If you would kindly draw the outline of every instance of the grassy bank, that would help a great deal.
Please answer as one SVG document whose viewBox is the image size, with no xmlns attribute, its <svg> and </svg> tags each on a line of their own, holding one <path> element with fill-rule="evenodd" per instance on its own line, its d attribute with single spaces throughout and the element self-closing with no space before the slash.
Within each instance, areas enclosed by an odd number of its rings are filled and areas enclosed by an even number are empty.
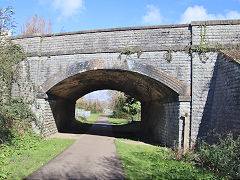
<svg viewBox="0 0 240 180">
<path fill-rule="evenodd" d="M 112 125 L 121 125 L 128 124 L 128 120 L 126 119 L 112 118 L 108 118 L 109 123 Z"/>
<path fill-rule="evenodd" d="M 121 142 L 121 139 L 117 139 L 116 142 L 117 150 L 120 156 L 121 162 L 123 165 L 125 174 L 127 179 L 169 179 L 219 179 L 205 169 L 199 168 L 195 166 L 190 163 L 177 160 L 175 154 L 169 152 L 168 148 L 148 145 L 141 145 L 129 144 Z"/>
<path fill-rule="evenodd" d="M 81 123 L 85 123 L 92 124 L 96 122 L 100 115 L 102 115 L 102 113 L 96 113 L 98 114 L 91 113 L 91 115 L 89 117 L 85 118 L 80 117 L 76 117 L 76 120 L 80 121 Z"/>
<path fill-rule="evenodd" d="M 36 141 L 29 139 L 25 138 L 25 140 L 21 142 L 18 139 L 19 146 L 12 146 L 2 145 L 0 153 L 0 161 L 1 165 L 0 172 L 0 179 L 22 179 L 36 170 L 44 164 L 50 160 L 69 146 L 75 141 L 71 139 L 51 139 Z M 22 147 L 21 145 L 22 142 Z"/>
</svg>

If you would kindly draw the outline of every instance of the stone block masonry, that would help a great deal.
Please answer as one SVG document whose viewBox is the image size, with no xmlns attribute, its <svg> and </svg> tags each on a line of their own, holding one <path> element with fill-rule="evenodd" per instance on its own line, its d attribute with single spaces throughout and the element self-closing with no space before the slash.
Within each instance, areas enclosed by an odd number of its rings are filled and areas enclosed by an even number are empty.
<svg viewBox="0 0 240 180">
<path fill-rule="evenodd" d="M 211 52 L 206 54 L 204 62 L 202 58 L 197 54 L 195 54 L 193 60 L 194 62 L 192 70 L 193 74 L 192 85 L 192 117 L 191 134 L 191 138 L 194 140 L 205 135 L 210 131 L 214 129 L 219 133 L 225 133 L 232 132 L 239 135 L 240 125 L 240 66 L 237 62 L 231 61 L 225 57 L 218 53 Z"/>
<path fill-rule="evenodd" d="M 87 31 L 83 31 L 68 33 L 49 35 L 44 35 L 37 37 L 35 36 L 31 37 L 18 36 L 20 37 L 14 37 L 14 41 L 19 44 L 21 44 L 28 56 L 37 56 L 35 55 L 44 56 L 63 55 L 101 53 L 112 53 L 119 52 L 123 49 L 127 47 L 131 47 L 145 51 L 149 52 L 154 51 L 166 49 L 165 47 L 171 46 L 175 49 L 181 49 L 186 46 L 190 46 L 190 32 L 188 29 L 188 25 L 177 25 L 173 26 L 168 26 L 164 27 L 158 26 L 147 27 L 125 28 L 111 29 L 103 30 Z"/>
<path fill-rule="evenodd" d="M 43 125 L 43 132 L 46 136 L 61 130 L 70 124 L 74 116 L 74 101 L 81 96 L 93 91 L 103 89 L 112 89 L 126 92 L 138 99 L 142 102 L 142 122 L 143 132 L 156 141 L 171 146 L 182 147 L 184 131 L 184 116 L 186 112 L 190 115 L 190 141 L 195 142 L 197 138 L 202 136 L 212 129 L 220 131 L 231 131 L 237 134 L 240 129 L 240 93 L 239 64 L 235 62 L 230 62 L 225 56 L 213 50 L 214 47 L 240 45 L 240 20 L 227 20 L 225 21 L 197 21 L 190 24 L 158 26 L 122 28 L 94 30 L 42 35 L 11 37 L 12 41 L 22 46 L 27 54 L 27 58 L 25 62 L 20 63 L 17 81 L 13 86 L 13 94 L 17 96 L 26 94 L 36 100 L 40 108 L 33 108 L 34 112 L 38 115 Z M 23 78 L 28 72 L 30 81 L 27 88 L 23 89 L 18 85 L 26 83 Z M 124 50 L 141 51 L 140 57 L 135 53 L 128 55 L 120 54 Z M 195 52 L 200 43 L 209 53 Z M 32 92 L 33 86 L 36 92 Z"/>
<path fill-rule="evenodd" d="M 192 22 L 192 45 L 199 45 L 201 41 L 201 38 L 203 41 L 203 37 L 205 39 L 205 43 L 207 43 L 210 45 L 217 45 L 215 46 L 222 45 L 234 45 L 239 44 L 240 40 L 240 27 L 239 20 L 230 20 L 228 21 L 200 21 Z"/>
<path fill-rule="evenodd" d="M 217 61 L 215 62 L 214 75 L 211 82 L 214 90 L 212 101 L 212 105 L 211 109 L 209 127 L 211 129 L 215 129 L 220 132 L 226 133 L 230 130 L 235 134 L 240 134 L 240 65 L 233 61 L 231 61 L 222 55 L 218 55 Z"/>
</svg>

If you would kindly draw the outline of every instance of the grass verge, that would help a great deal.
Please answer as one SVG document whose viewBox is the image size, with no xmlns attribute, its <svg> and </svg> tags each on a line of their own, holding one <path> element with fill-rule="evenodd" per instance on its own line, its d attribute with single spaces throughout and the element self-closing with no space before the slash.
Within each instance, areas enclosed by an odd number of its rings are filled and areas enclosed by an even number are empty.
<svg viewBox="0 0 240 180">
<path fill-rule="evenodd" d="M 113 125 L 121 125 L 128 124 L 128 120 L 126 119 L 112 118 L 108 118 L 109 123 Z"/>
<path fill-rule="evenodd" d="M 219 179 L 205 169 L 199 168 L 187 162 L 178 161 L 175 156 L 175 154 L 169 152 L 168 148 L 148 145 L 140 145 L 128 144 L 121 142 L 118 138 L 115 142 L 116 144 L 117 150 L 124 168 L 126 179 L 185 179 Z"/>
<path fill-rule="evenodd" d="M 98 114 L 91 113 L 90 117 L 86 118 L 76 117 L 76 120 L 80 121 L 82 123 L 87 123 L 92 124 L 96 122 L 100 115 L 102 115 L 102 113 L 96 113 Z"/>
<path fill-rule="evenodd" d="M 37 145 L 32 148 L 28 148 L 24 150 L 18 149 L 20 150 L 15 150 L 14 154 L 8 157 L 5 157 L 7 163 L 6 163 L 2 169 L 2 174 L 5 174 L 6 177 L 2 177 L 2 179 L 22 179 L 30 174 L 39 168 L 44 164 L 60 153 L 64 150 L 74 142 L 74 140 L 70 139 L 60 139 L 52 138 L 54 139 L 49 139 L 41 141 Z"/>
</svg>

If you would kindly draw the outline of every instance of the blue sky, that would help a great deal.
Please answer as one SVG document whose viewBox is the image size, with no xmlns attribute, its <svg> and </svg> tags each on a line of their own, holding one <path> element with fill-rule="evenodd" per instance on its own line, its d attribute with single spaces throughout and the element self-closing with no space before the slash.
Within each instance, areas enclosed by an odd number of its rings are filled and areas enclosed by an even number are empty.
<svg viewBox="0 0 240 180">
<path fill-rule="evenodd" d="M 16 21 L 18 25 L 15 31 L 15 35 L 20 33 L 21 25 L 25 23 L 29 16 L 33 16 L 37 14 L 47 20 L 51 19 L 53 33 L 76 31 L 84 30 L 136 26 L 161 25 L 185 23 L 189 23 L 193 20 L 205 20 L 228 19 L 240 19 L 240 0 L 171 0 L 0 0 L 0 8 L 5 8 L 10 5 L 14 8 Z M 107 95 L 106 91 L 100 91 L 102 92 L 93 93 L 87 96 L 89 99 L 94 99 L 101 97 L 100 100 L 107 100 Z"/>
<path fill-rule="evenodd" d="M 240 19 L 240 0 L 179 0 L 181 1 L 173 0 L 0 0 L 0 7 L 4 8 L 9 5 L 13 7 L 15 11 L 16 22 L 18 22 L 18 27 L 16 30 L 15 34 L 20 33 L 20 26 L 26 21 L 29 16 L 32 16 L 36 13 L 47 20 L 51 19 L 53 26 L 53 33 L 85 30 L 107 28 L 124 27 L 135 26 L 158 25 L 188 23 L 192 20 L 228 19 Z"/>
</svg>

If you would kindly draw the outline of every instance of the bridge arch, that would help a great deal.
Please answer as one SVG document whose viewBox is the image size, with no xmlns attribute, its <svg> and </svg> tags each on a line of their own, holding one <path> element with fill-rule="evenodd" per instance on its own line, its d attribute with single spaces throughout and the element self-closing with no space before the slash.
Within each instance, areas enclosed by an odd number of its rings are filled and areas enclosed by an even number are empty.
<svg viewBox="0 0 240 180">
<path fill-rule="evenodd" d="M 141 101 L 142 107 L 142 112 L 141 121 L 144 135 L 145 134 L 152 137 L 156 141 L 172 146 L 174 142 L 179 142 L 179 146 L 181 143 L 181 115 L 182 105 L 181 99 L 190 99 L 188 88 L 188 86 L 176 78 L 169 74 L 153 67 L 153 66 L 142 64 L 132 60 L 127 59 L 125 60 L 94 60 L 77 63 L 63 69 L 52 76 L 39 87 L 39 91 L 38 98 L 45 99 L 49 102 L 53 116 L 59 131 L 63 131 L 70 123 L 74 118 L 75 103 L 77 99 L 93 91 L 107 89 L 122 91 L 132 96 Z"/>
<path fill-rule="evenodd" d="M 125 59 L 127 60 L 94 60 L 77 63 L 65 68 L 53 75 L 45 82 L 39 87 L 39 97 L 45 93 L 62 97 L 61 93 L 56 89 L 64 89 L 68 88 L 72 91 L 76 90 L 79 86 L 76 84 L 83 84 L 83 80 L 87 80 L 96 81 L 93 83 L 111 81 L 111 83 L 104 83 L 104 86 L 97 85 L 91 89 L 92 91 L 96 90 L 105 89 L 114 89 L 122 91 L 126 91 L 126 86 L 121 86 L 115 87 L 115 84 L 119 83 L 122 84 L 121 80 L 132 82 L 132 85 L 138 85 L 132 81 L 136 81 L 140 83 L 139 85 L 144 85 L 140 82 L 150 85 L 147 87 L 150 93 L 155 93 L 156 98 L 161 99 L 170 96 L 189 96 L 188 86 L 176 78 L 171 75 L 152 66 L 146 64 L 142 64 L 137 62 L 133 60 Z M 86 94 L 85 92 L 78 92 L 80 97 Z M 65 96 L 63 97 L 67 97 L 67 94 L 65 92 Z M 104 81 L 104 77 L 109 77 L 107 78 Z M 129 94 L 134 96 L 130 91 Z M 148 80 L 152 83 L 147 83 Z M 153 92 L 154 90 L 159 92 Z M 154 100 L 151 97 L 150 100 Z M 72 99 L 73 97 L 69 97 Z M 135 98 L 139 99 L 138 97 Z"/>
</svg>

